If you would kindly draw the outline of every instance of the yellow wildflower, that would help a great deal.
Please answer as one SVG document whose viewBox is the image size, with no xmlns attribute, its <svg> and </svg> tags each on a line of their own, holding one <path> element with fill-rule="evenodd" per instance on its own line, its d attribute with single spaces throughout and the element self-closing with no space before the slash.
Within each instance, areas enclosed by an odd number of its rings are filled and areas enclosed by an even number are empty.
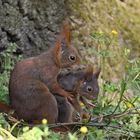
<svg viewBox="0 0 140 140">
<path fill-rule="evenodd" d="M 125 103 L 128 109 L 129 107 L 129 109 L 133 108 L 133 104 L 127 101 Z"/>
<path fill-rule="evenodd" d="M 44 118 L 42 121 L 42 124 L 46 125 L 48 123 L 47 119 Z"/>
<path fill-rule="evenodd" d="M 116 30 L 112 30 L 111 33 L 113 35 L 118 35 L 118 32 Z"/>
<path fill-rule="evenodd" d="M 80 132 L 85 134 L 86 132 L 87 134 L 88 130 L 86 126 L 82 126 L 80 129 Z"/>
<path fill-rule="evenodd" d="M 81 102 L 79 103 L 81 107 L 85 106 L 83 102 Z"/>
</svg>

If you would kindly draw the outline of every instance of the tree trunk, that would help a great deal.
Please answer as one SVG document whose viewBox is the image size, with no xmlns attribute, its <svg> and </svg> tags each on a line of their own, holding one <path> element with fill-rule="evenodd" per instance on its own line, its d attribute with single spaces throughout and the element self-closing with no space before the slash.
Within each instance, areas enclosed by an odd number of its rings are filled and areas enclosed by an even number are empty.
<svg viewBox="0 0 140 140">
<path fill-rule="evenodd" d="M 23 53 L 26 57 L 29 56 L 33 56 L 40 53 L 40 52 L 45 50 L 49 47 L 53 45 L 55 39 L 60 29 L 62 23 L 67 16 L 66 6 L 65 5 L 64 0 L 0 0 L 0 52 L 6 49 L 10 46 L 10 43 L 16 43 L 18 50 L 16 51 L 20 52 L 23 51 Z"/>
</svg>

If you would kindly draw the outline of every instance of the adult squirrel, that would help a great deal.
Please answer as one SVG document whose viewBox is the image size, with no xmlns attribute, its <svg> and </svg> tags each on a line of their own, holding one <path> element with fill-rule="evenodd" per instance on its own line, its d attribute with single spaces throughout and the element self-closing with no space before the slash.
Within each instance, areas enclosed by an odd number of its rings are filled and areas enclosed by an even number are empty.
<svg viewBox="0 0 140 140">
<path fill-rule="evenodd" d="M 97 98 L 99 91 L 98 78 L 100 73 L 100 69 L 99 69 L 95 72 L 93 72 L 93 70 L 92 66 L 89 66 L 88 68 L 76 71 L 71 71 L 66 73 L 62 73 L 58 75 L 58 82 L 62 88 L 74 95 L 74 99 L 69 102 L 65 99 L 64 98 L 57 95 L 55 96 L 57 100 L 58 104 L 59 112 L 58 121 L 61 122 L 70 122 L 73 120 L 72 117 L 74 109 L 82 115 L 84 115 L 84 113 L 82 110 L 81 105 L 80 107 L 79 102 L 81 99 L 83 103 L 84 102 L 85 105 L 88 105 L 86 99 L 92 100 Z M 73 106 L 74 108 L 71 107 Z M 71 102 L 71 106 L 70 104 Z"/>
<path fill-rule="evenodd" d="M 35 57 L 28 58 L 16 64 L 11 74 L 9 86 L 9 90 L 10 98 L 11 105 L 18 117 L 23 119 L 27 121 L 37 120 L 41 120 L 45 117 L 47 119 L 49 123 L 55 123 L 57 119 L 58 114 L 57 103 L 55 98 L 52 93 L 56 93 L 61 96 L 68 97 L 72 96 L 71 94 L 62 89 L 59 85 L 57 81 L 57 76 L 60 71 L 61 68 L 65 68 L 73 66 L 72 65 L 80 63 L 80 57 L 76 48 L 72 47 L 71 42 L 70 33 L 70 29 L 69 25 L 66 21 L 63 28 L 63 30 L 60 34 L 54 46 L 54 47 L 51 48 L 46 52 Z"/>
</svg>

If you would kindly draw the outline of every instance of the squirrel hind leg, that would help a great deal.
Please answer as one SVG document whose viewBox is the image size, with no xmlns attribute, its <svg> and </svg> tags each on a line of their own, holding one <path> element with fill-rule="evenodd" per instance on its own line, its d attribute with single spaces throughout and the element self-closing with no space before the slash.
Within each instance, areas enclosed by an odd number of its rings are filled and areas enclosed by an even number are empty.
<svg viewBox="0 0 140 140">
<path fill-rule="evenodd" d="M 50 93 L 50 94 L 47 98 L 46 96 L 45 102 L 42 102 L 44 103 L 40 106 L 40 110 L 39 108 L 36 113 L 38 120 L 42 121 L 43 119 L 47 119 L 48 123 L 50 124 L 55 123 L 57 122 L 58 114 L 58 109 L 57 102 L 54 96 Z"/>
<path fill-rule="evenodd" d="M 65 123 L 69 123 L 72 122 L 72 115 L 74 110 L 72 106 L 64 97 L 57 95 L 55 95 L 56 101 L 57 99 L 58 109 L 58 117 L 57 122 Z"/>
<path fill-rule="evenodd" d="M 14 90 L 12 95 L 13 95 L 11 99 L 12 102 L 11 103 L 13 108 L 16 112 L 19 118 L 30 122 L 33 120 L 39 120 L 41 123 L 42 119 L 48 119 L 48 123 L 55 123 L 57 119 L 58 114 L 57 103 L 55 98 L 50 92 L 48 88 L 45 84 L 40 81 L 33 79 L 27 79 L 25 78 L 21 85 L 18 85 L 18 89 L 21 89 L 19 90 Z M 18 97 L 20 97 L 20 100 L 17 100 Z M 27 85 L 26 87 L 25 89 L 25 85 Z"/>
</svg>

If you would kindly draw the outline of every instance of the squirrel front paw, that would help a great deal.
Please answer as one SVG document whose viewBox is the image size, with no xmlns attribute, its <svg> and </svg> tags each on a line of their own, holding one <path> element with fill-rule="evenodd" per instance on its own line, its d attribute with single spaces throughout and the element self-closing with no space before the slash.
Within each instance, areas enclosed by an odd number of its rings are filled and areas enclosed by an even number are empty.
<svg viewBox="0 0 140 140">
<path fill-rule="evenodd" d="M 64 92 L 66 93 L 62 95 L 70 102 L 72 102 L 74 96 L 73 96 L 71 92 Z"/>
</svg>

